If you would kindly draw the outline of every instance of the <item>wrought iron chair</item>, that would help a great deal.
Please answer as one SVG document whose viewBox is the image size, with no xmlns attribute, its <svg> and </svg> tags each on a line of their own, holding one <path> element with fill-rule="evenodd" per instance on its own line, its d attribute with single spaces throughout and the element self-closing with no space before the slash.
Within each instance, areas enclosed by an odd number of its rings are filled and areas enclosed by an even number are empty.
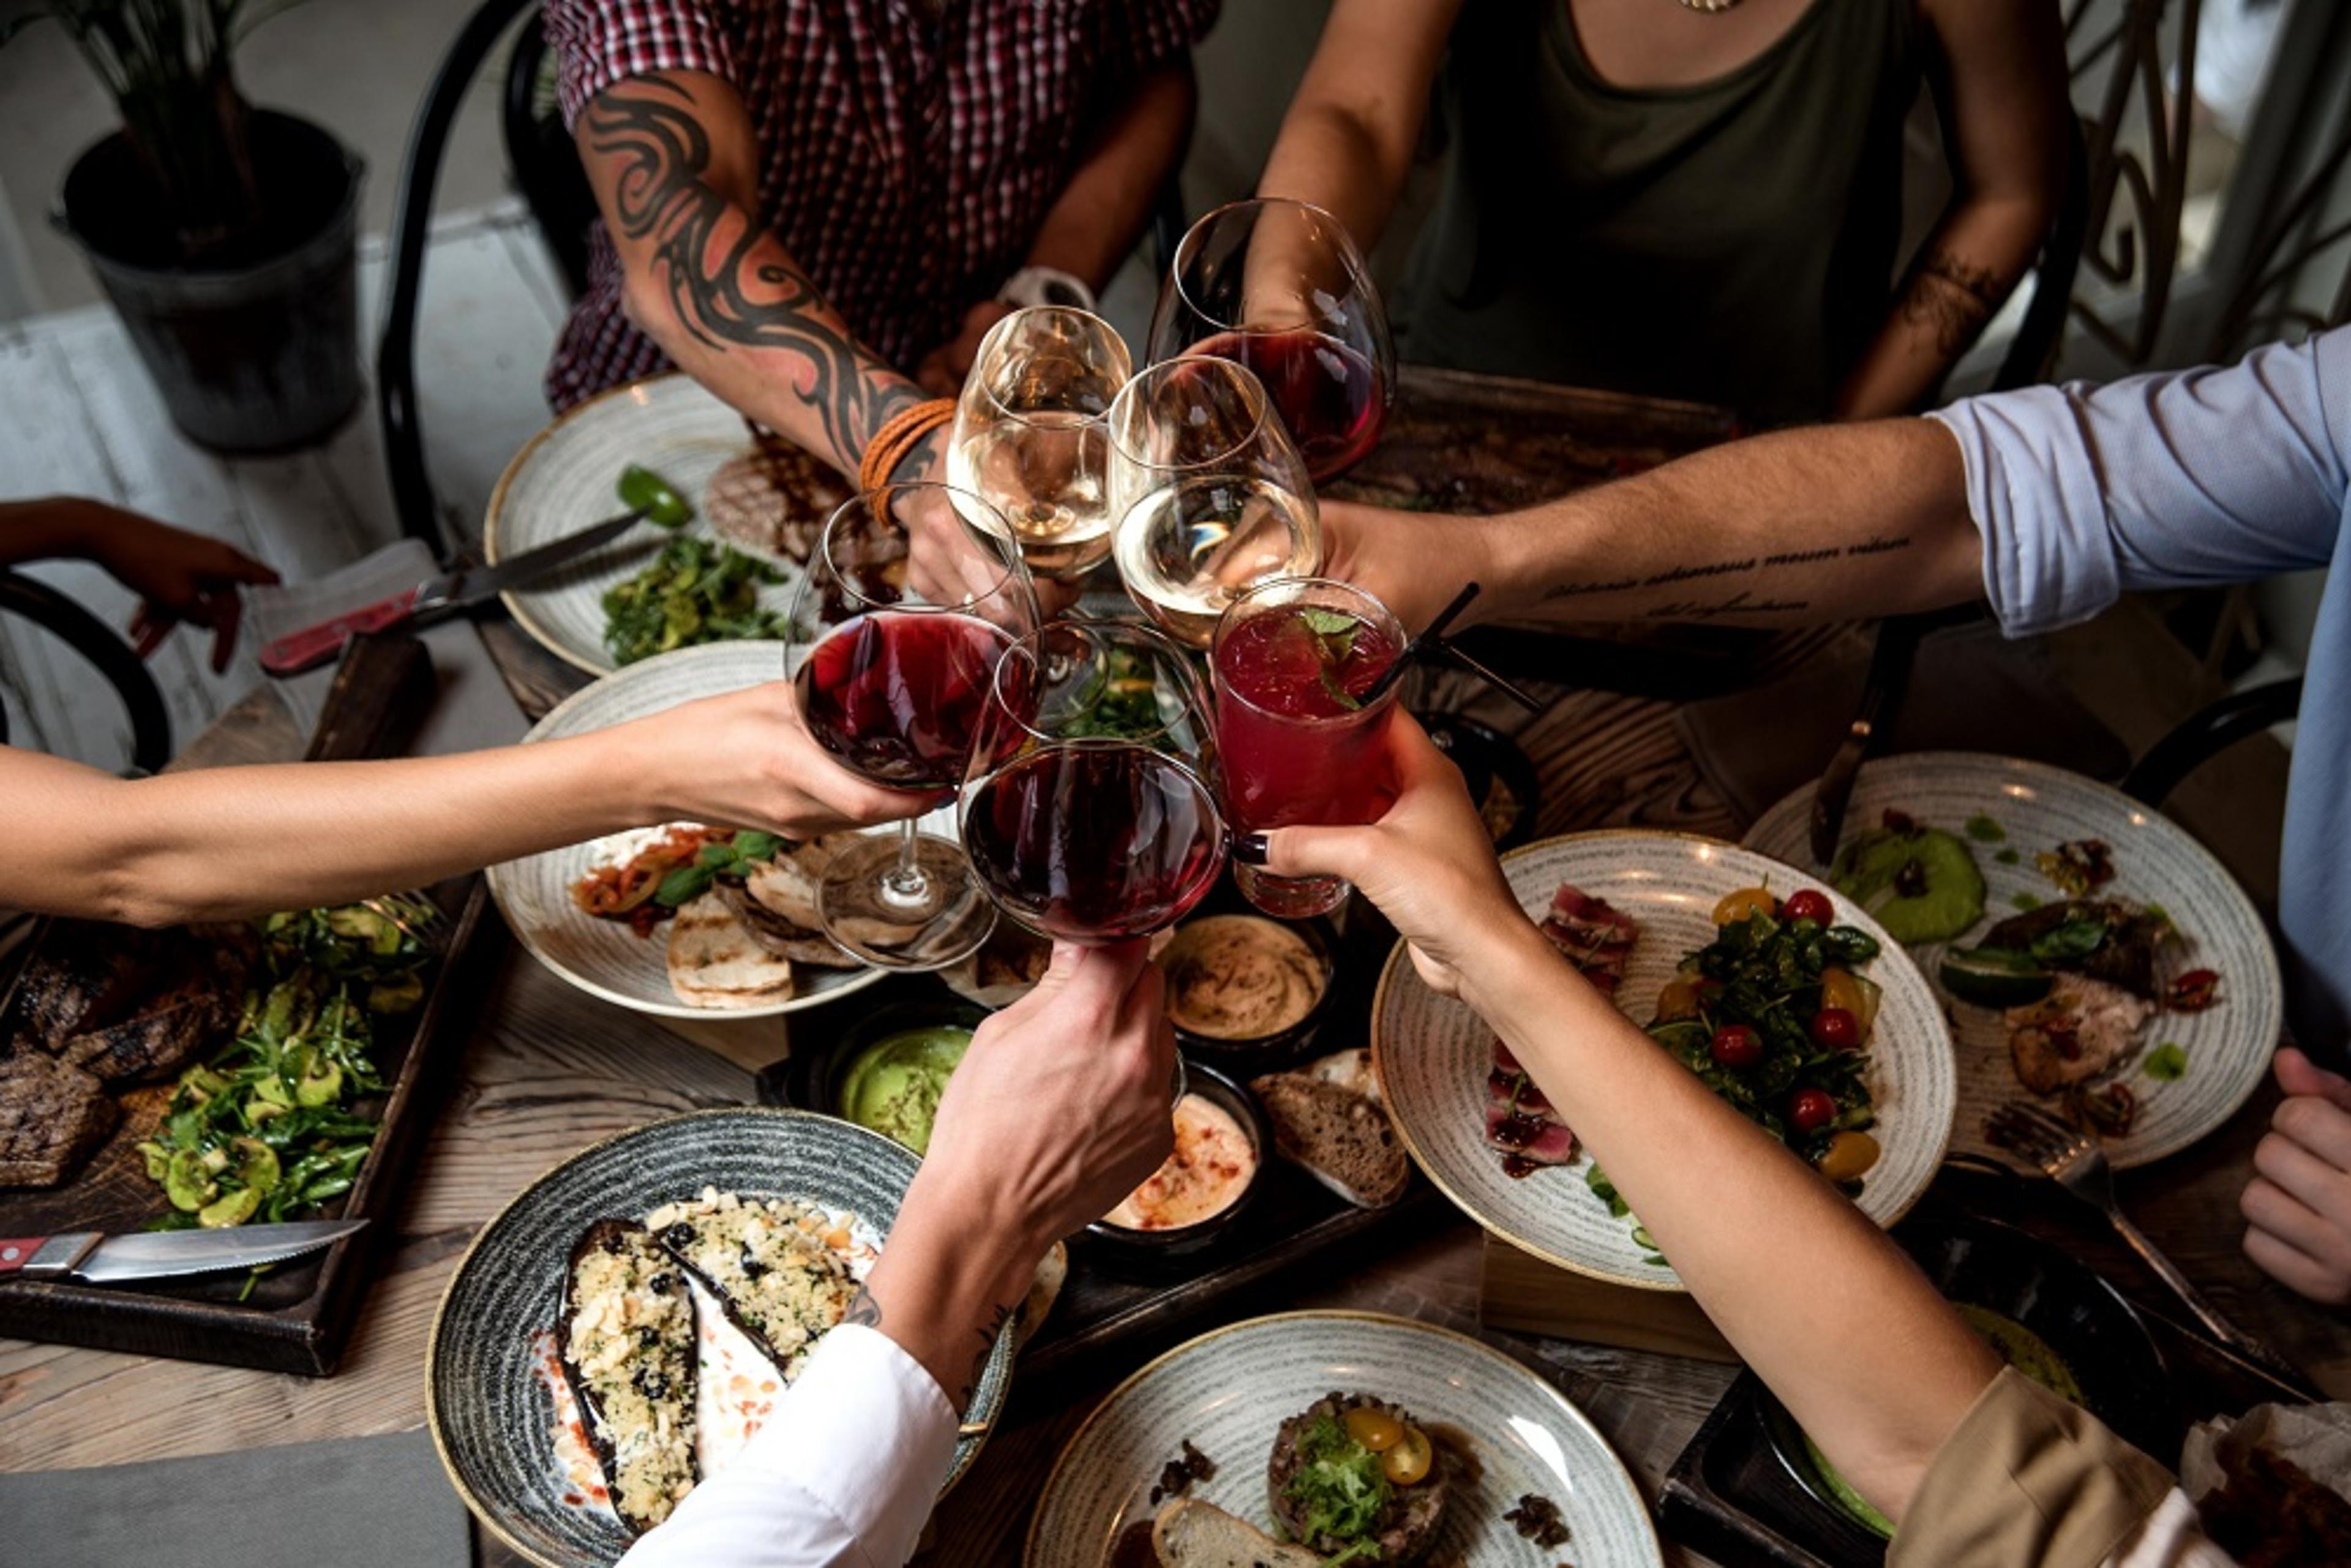
<svg viewBox="0 0 2351 1568">
<path fill-rule="evenodd" d="M 131 766 L 141 772 L 158 772 L 172 756 L 172 737 L 168 710 L 156 683 L 135 652 L 119 634 L 73 600 L 47 585 L 14 571 L 0 569 L 0 613 L 13 613 L 44 628 L 98 669 L 121 700 L 131 725 Z M 9 740 L 5 712 L 0 709 L 0 745 Z"/>
</svg>

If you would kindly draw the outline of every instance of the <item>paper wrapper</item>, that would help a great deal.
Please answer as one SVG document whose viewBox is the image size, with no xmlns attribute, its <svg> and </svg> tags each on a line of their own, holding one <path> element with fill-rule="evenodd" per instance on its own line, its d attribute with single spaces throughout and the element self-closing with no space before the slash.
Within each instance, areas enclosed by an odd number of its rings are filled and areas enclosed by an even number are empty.
<svg viewBox="0 0 2351 1568">
<path fill-rule="evenodd" d="M 2345 1496 L 2351 1496 L 2351 1404 L 2336 1403 L 2306 1406 L 2260 1405 L 2234 1420 L 2215 1417 L 2190 1429 L 2183 1447 L 2180 1472 L 2182 1490 L 2199 1502 L 2226 1482 L 2224 1461 L 2262 1448 L 2293 1463 L 2314 1480 Z"/>
</svg>

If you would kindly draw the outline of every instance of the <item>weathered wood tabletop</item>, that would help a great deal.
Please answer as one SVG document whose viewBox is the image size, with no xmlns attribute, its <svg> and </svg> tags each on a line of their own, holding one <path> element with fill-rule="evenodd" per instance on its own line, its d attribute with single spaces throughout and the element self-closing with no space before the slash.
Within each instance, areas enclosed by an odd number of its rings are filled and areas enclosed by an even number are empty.
<svg viewBox="0 0 2351 1568">
<path fill-rule="evenodd" d="M 509 945 L 481 998 L 468 1048 L 418 1166 L 410 1199 L 338 1375 L 320 1381 L 0 1341 L 0 1469 L 79 1467 L 405 1429 L 423 1420 L 423 1344 L 434 1308 L 468 1238 L 538 1172 L 600 1137 L 676 1112 L 754 1099 L 752 1076 L 647 1019 L 580 994 Z M 1489 510 L 1647 465 L 1729 434 L 1708 411 L 1472 378 L 1409 372 L 1391 434 L 1354 482 L 1355 493 L 1430 507 Z M 1735 836 L 1742 826 L 1678 737 L 1668 703 L 1555 685 L 1550 707 L 1532 718 L 1463 689 L 1440 694 L 1519 737 L 1542 775 L 1541 832 L 1633 823 Z M 2123 1197 L 2144 1226 L 2225 1311 L 2293 1355 L 2329 1389 L 2351 1394 L 2351 1333 L 2266 1281 L 2241 1258 L 2235 1200 L 2274 1097 L 2267 1092 L 2198 1149 L 2124 1177 Z M 1061 1445 L 1108 1388 L 1164 1343 L 1040 1385 L 1016 1381 L 1013 1407 L 973 1472 L 937 1511 L 930 1562 L 959 1565 L 1016 1563 L 1037 1493 Z M 1730 1381 L 1731 1368 L 1656 1354 L 1491 1333 L 1487 1336 L 1553 1378 L 1591 1414 L 1652 1497 L 1670 1463 Z M 1391 1254 L 1274 1281 L 1247 1312 L 1311 1305 L 1371 1308 L 1476 1330 L 1482 1236 L 1468 1220 L 1449 1216 Z M 192 749 L 206 764 L 297 756 L 303 737 L 266 690 L 238 704 Z M 2183 1317 L 2093 1218 L 2052 1192 L 2032 1224 L 2099 1265 L 2137 1300 Z M 541 712 L 580 681 L 505 623 L 483 631 L 523 706 Z M 1772 640 L 1750 675 L 1858 648 L 1854 632 L 1833 630 Z M 2159 700 L 2186 711 L 2205 695 L 2185 676 Z M 2138 647 L 2112 655 L 2140 673 L 2162 653 Z M 1667 1542 L 1669 1563 L 1707 1562 Z M 484 1563 L 517 1561 L 486 1542 Z M 2239 869 L 2264 887 L 2269 867 Z"/>
</svg>

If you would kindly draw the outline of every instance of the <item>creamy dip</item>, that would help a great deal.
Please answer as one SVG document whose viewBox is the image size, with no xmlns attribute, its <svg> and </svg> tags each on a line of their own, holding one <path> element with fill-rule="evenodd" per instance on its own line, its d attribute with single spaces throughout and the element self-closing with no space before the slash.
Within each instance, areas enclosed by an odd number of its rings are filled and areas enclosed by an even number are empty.
<svg viewBox="0 0 2351 1568">
<path fill-rule="evenodd" d="M 1246 1131 L 1228 1110 L 1205 1095 L 1186 1093 L 1174 1109 L 1175 1148 L 1162 1167 L 1105 1217 L 1107 1223 L 1130 1229 L 1155 1231 L 1178 1228 L 1203 1221 L 1231 1206 L 1246 1189 L 1259 1158 Z"/>
<path fill-rule="evenodd" d="M 1176 1027 L 1200 1038 L 1223 1040 L 1256 1040 L 1302 1023 L 1321 998 L 1329 977 L 1327 964 L 1304 937 L 1279 922 L 1253 915 L 1213 915 L 1182 925 L 1158 959 L 1166 977 L 1166 1010 Z"/>
</svg>

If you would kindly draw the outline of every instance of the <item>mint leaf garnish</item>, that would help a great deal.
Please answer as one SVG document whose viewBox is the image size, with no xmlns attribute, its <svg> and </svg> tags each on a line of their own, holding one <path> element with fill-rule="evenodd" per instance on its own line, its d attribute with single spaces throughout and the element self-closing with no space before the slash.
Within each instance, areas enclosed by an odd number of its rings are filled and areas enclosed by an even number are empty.
<svg viewBox="0 0 2351 1568">
<path fill-rule="evenodd" d="M 1363 706 L 1360 700 L 1340 685 L 1333 666 L 1327 662 L 1319 666 L 1318 673 L 1322 688 L 1343 710 L 1359 711 Z"/>
<path fill-rule="evenodd" d="M 1347 613 L 1310 607 L 1302 611 L 1302 619 L 1309 629 L 1320 637 L 1332 637 L 1351 633 L 1361 624 L 1357 618 Z"/>
</svg>

